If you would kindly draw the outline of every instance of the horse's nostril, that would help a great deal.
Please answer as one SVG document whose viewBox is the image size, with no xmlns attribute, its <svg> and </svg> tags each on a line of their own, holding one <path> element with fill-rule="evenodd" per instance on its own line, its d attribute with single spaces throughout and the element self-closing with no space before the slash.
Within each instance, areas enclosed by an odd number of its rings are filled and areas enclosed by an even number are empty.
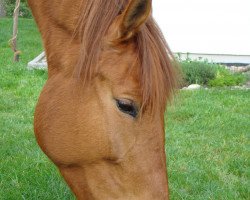
<svg viewBox="0 0 250 200">
<path fill-rule="evenodd" d="M 116 103 L 119 110 L 124 113 L 129 115 L 135 118 L 136 116 L 137 118 L 138 113 L 138 109 L 136 105 L 132 100 L 124 99 L 116 99 Z"/>
</svg>

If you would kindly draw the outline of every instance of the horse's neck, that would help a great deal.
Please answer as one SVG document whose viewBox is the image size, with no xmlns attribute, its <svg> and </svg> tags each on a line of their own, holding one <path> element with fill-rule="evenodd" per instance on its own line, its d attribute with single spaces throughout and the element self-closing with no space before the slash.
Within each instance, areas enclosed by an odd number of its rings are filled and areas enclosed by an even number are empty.
<svg viewBox="0 0 250 200">
<path fill-rule="evenodd" d="M 80 10 L 83 0 L 75 0 L 73 3 L 72 0 L 52 0 L 48 1 L 44 0 L 29 0 L 29 4 L 30 6 L 42 36 L 44 46 L 46 53 L 49 69 L 49 76 L 64 71 L 68 73 L 72 73 L 73 68 L 76 64 L 79 53 L 80 45 L 79 38 L 76 36 L 73 40 L 72 35 L 74 34 L 79 16 Z"/>
</svg>

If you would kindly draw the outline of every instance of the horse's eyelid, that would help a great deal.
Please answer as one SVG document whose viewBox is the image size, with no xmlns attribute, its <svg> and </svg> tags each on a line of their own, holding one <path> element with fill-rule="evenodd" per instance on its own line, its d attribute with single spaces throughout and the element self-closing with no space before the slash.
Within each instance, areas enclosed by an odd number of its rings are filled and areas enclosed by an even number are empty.
<svg viewBox="0 0 250 200">
<path fill-rule="evenodd" d="M 137 111 L 139 107 L 138 105 L 135 101 L 128 99 L 116 99 L 115 98 L 116 102 L 124 104 L 130 105 L 136 108 Z"/>
</svg>

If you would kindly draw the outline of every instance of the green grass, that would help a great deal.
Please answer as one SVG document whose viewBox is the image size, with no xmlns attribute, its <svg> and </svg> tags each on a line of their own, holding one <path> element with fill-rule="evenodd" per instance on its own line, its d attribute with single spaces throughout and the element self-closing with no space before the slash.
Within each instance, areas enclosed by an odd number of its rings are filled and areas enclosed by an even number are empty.
<svg viewBox="0 0 250 200">
<path fill-rule="evenodd" d="M 199 200 L 214 199 L 237 200 L 250 199 L 249 143 L 250 125 L 250 90 L 219 90 L 181 91 L 177 97 L 174 104 L 168 109 L 166 135 L 166 148 L 168 159 L 168 169 L 171 194 L 171 199 L 188 199 Z M 19 48 L 22 52 L 20 63 L 12 63 L 13 54 L 8 46 L 8 41 L 11 37 L 12 20 L 8 19 L 0 19 L 0 200 L 33 199 L 44 199 L 48 200 L 75 199 L 54 166 L 41 151 L 36 143 L 33 132 L 33 114 L 35 105 L 41 89 L 47 77 L 47 72 L 39 70 L 26 70 L 27 63 L 42 51 L 40 37 L 34 24 L 33 20 L 20 19 Z"/>
<path fill-rule="evenodd" d="M 199 91 L 182 91 L 175 101 L 175 105 L 170 108 L 168 114 L 166 144 L 166 148 L 168 155 L 168 162 L 170 182 L 170 187 L 173 199 L 191 199 L 195 200 L 212 199 L 216 200 L 221 199 L 238 199 L 250 199 L 249 170 L 249 154 L 250 116 L 250 90 L 201 90 Z"/>
</svg>

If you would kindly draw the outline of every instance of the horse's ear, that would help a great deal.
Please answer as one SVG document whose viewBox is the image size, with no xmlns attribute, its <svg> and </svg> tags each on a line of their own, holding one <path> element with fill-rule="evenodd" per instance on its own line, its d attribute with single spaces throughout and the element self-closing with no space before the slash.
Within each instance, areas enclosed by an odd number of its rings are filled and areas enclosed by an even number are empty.
<svg viewBox="0 0 250 200">
<path fill-rule="evenodd" d="M 121 14 L 121 18 L 119 30 L 119 41 L 124 42 L 130 40 L 135 34 L 139 29 L 141 25 L 145 23 L 149 16 L 150 16 L 152 7 L 152 0 L 130 0 L 128 5 L 125 9 L 123 13 Z"/>
</svg>

